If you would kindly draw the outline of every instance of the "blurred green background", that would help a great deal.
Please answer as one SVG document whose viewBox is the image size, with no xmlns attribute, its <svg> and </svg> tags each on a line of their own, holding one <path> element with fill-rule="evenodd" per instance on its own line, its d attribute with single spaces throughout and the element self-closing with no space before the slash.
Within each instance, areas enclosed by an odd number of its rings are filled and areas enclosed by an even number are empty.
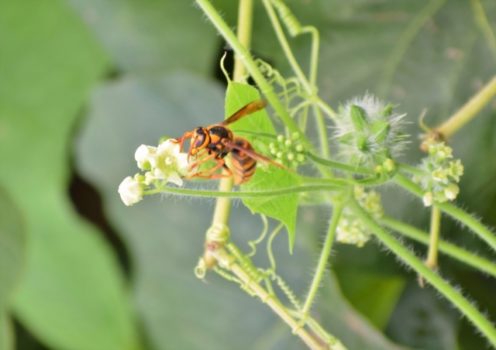
<svg viewBox="0 0 496 350">
<path fill-rule="evenodd" d="M 133 155 L 138 144 L 155 144 L 162 135 L 178 136 L 193 126 L 211 124 L 223 117 L 224 80 L 218 69 L 220 57 L 227 48 L 192 0 L 3 0 L 0 9 L 0 349 L 134 350 L 146 349 L 303 349 L 303 345 L 265 306 L 227 282 L 211 274 L 203 284 L 193 274 L 215 202 L 155 196 L 129 209 L 118 198 L 117 187 L 122 178 L 136 171 Z M 418 116 L 427 107 L 426 124 L 435 125 L 448 117 L 496 73 L 496 44 L 482 29 L 473 4 L 482 4 L 494 33 L 496 26 L 496 5 L 495 1 L 327 0 L 297 0 L 286 1 L 302 23 L 315 25 L 321 32 L 319 81 L 320 95 L 334 106 L 367 91 L 398 105 L 408 116 L 412 147 L 403 160 L 415 164 L 421 156 L 417 150 Z M 416 278 L 378 245 L 373 242 L 362 249 L 337 245 L 332 260 L 333 271 L 325 280 L 315 310 L 316 317 L 351 349 L 485 349 L 490 347 L 458 313 L 431 288 L 418 288 Z M 496 104 L 492 104 L 450 141 L 456 155 L 462 159 L 466 170 L 458 203 L 490 225 L 496 226 Z M 299 212 L 295 254 L 288 255 L 286 236 L 279 236 L 276 250 L 279 272 L 299 292 L 306 291 L 329 215 L 328 207 L 303 207 Z M 441 273 L 460 287 L 494 321 L 496 317 L 496 280 L 441 256 Z M 253 52 L 285 73 L 289 71 L 261 5 L 256 1 Z M 429 215 L 414 198 L 388 186 L 383 190 L 388 213 L 426 230 Z M 261 230 L 261 221 L 236 201 L 231 222 L 234 240 L 242 247 Z M 443 237 L 487 256 L 486 247 L 463 228 L 443 220 Z M 236 23 L 236 1 L 212 1 L 232 26 Z M 292 41 L 296 54 L 306 63 L 310 40 L 304 37 Z M 425 248 L 414 245 L 422 255 Z"/>
</svg>

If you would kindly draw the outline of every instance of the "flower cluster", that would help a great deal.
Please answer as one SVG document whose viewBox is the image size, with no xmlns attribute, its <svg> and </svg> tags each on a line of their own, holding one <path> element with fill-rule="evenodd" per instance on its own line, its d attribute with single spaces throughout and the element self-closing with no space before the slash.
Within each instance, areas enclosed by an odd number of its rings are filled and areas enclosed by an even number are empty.
<svg viewBox="0 0 496 350">
<path fill-rule="evenodd" d="M 355 245 L 358 247 L 363 247 L 366 242 L 370 239 L 372 233 L 365 224 L 352 213 L 349 209 L 345 208 L 340 219 L 336 232 L 337 233 L 336 240 L 342 243 Z M 380 194 L 372 190 L 367 192 L 362 186 L 355 186 L 354 191 L 354 197 L 363 208 L 375 219 L 380 219 L 384 214 Z"/>
<path fill-rule="evenodd" d="M 289 137 L 285 137 L 282 135 L 278 135 L 276 142 L 269 143 L 270 153 L 275 156 L 276 160 L 282 164 L 289 167 L 295 168 L 299 165 L 305 161 L 304 147 L 300 140 L 299 141 L 300 135 L 295 132 Z"/>
<path fill-rule="evenodd" d="M 397 157 L 403 151 L 408 136 L 401 131 L 405 114 L 397 114 L 391 104 L 386 104 L 371 95 L 367 94 L 364 97 L 351 100 L 344 105 L 340 107 L 335 129 L 335 137 L 339 144 L 340 155 L 347 161 L 357 165 L 374 167 L 382 164 L 385 160 Z"/>
<path fill-rule="evenodd" d="M 424 192 L 423 201 L 426 207 L 430 206 L 435 202 L 443 202 L 455 200 L 459 192 L 458 184 L 463 173 L 464 169 L 459 159 L 453 160 L 452 149 L 443 142 L 436 142 L 428 145 L 428 156 L 424 158 L 420 166 L 422 173 L 413 177 L 414 182 L 420 185 Z"/>
<path fill-rule="evenodd" d="M 135 158 L 138 167 L 142 172 L 134 175 L 133 177 L 129 176 L 124 179 L 119 186 L 118 191 L 122 200 L 126 206 L 130 206 L 140 201 L 143 197 L 145 189 L 154 186 L 156 187 L 161 184 L 172 183 L 178 186 L 182 186 L 183 182 L 182 177 L 187 174 L 189 166 L 188 155 L 180 151 L 180 146 L 174 139 L 169 139 L 162 142 L 156 147 L 144 145 L 139 146 L 135 153 Z"/>
</svg>

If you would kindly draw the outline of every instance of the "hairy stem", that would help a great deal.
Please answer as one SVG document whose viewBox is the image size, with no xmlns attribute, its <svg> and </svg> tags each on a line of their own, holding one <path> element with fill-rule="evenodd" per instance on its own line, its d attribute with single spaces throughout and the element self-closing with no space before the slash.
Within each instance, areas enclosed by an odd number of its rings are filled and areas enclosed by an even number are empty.
<svg viewBox="0 0 496 350">
<path fill-rule="evenodd" d="M 292 69 L 308 96 L 315 96 L 317 91 L 316 83 L 318 60 L 318 33 L 313 27 L 313 34 L 312 38 L 317 41 L 316 43 L 312 42 L 312 51 L 310 73 L 312 81 L 308 80 L 295 57 L 293 53 L 272 5 L 271 0 L 262 0 L 280 45 Z M 317 127 L 319 135 L 320 149 L 322 156 L 327 157 L 329 156 L 329 148 L 327 130 L 324 119 L 320 110 L 313 102 L 312 104 L 312 108 L 317 121 Z"/>
<path fill-rule="evenodd" d="M 151 195 L 163 193 L 167 193 L 177 195 L 196 197 L 211 198 L 259 198 L 286 195 L 296 193 L 312 192 L 333 191 L 340 190 L 344 187 L 342 183 L 336 184 L 331 183 L 332 179 L 326 179 L 324 184 L 311 184 L 288 187 L 267 191 L 226 191 L 206 190 L 202 190 L 165 186 L 151 190 L 145 191 L 144 195 Z"/>
<path fill-rule="evenodd" d="M 326 237 L 319 259 L 316 270 L 313 277 L 304 305 L 301 311 L 303 319 L 307 316 L 309 312 L 317 293 L 318 289 L 319 288 L 326 269 L 326 266 L 330 256 L 332 247 L 334 240 L 336 229 L 340 219 L 343 208 L 343 203 L 337 200 L 333 210 L 332 217 Z"/>
<path fill-rule="evenodd" d="M 434 131 L 440 134 L 445 138 L 449 138 L 470 121 L 475 118 L 482 108 L 486 106 L 496 94 L 496 76 L 494 76 L 486 85 L 452 116 L 438 127 L 434 128 Z"/>
<path fill-rule="evenodd" d="M 290 313 L 280 302 L 275 296 L 268 293 L 260 284 L 253 280 L 247 272 L 243 268 L 233 261 L 233 258 L 224 248 L 213 250 L 213 255 L 216 259 L 221 267 L 226 269 L 233 273 L 239 280 L 263 302 L 267 304 L 292 330 L 295 334 L 299 336 L 308 347 L 313 350 L 322 350 L 326 348 L 311 334 L 304 328 L 299 323 L 296 319 L 292 317 Z"/>
<path fill-rule="evenodd" d="M 238 15 L 237 36 L 240 43 L 248 50 L 249 50 L 251 43 L 252 28 L 253 6 L 253 0 L 242 0 L 239 2 Z M 246 73 L 245 67 L 242 62 L 240 57 L 236 54 L 234 63 L 233 78 L 234 81 L 239 82 L 243 80 Z"/>
<path fill-rule="evenodd" d="M 442 240 L 439 240 L 439 250 L 443 253 L 463 263 L 473 267 L 494 277 L 496 277 L 496 264 L 487 259 L 483 258 L 453 244 Z M 426 245 L 429 243 L 429 234 L 415 227 L 389 217 L 384 217 L 379 221 L 384 225 L 389 228 L 394 230 L 399 233 L 418 242 L 422 243 Z"/>
<path fill-rule="evenodd" d="M 238 24 L 238 36 L 241 44 L 248 48 L 251 38 L 251 33 L 253 6 L 253 0 L 241 0 L 239 5 Z M 230 199 L 227 197 L 217 197 L 216 205 L 214 211 L 211 228 L 221 226 L 227 226 L 230 213 L 231 205 Z M 238 81 L 242 80 L 244 75 L 244 68 L 238 56 L 236 58 L 234 68 L 234 73 L 233 80 Z M 233 181 L 232 177 L 222 178 L 219 184 L 219 192 L 231 192 L 233 185 Z"/>
<path fill-rule="evenodd" d="M 433 206 L 431 209 L 430 234 L 430 237 L 427 257 L 425 263 L 428 267 L 432 269 L 436 269 L 438 265 L 438 251 L 440 231 L 441 221 L 441 212 L 438 207 Z"/>
<path fill-rule="evenodd" d="M 465 225 L 495 250 L 496 250 L 496 235 L 478 220 L 468 213 L 452 204 L 447 202 L 443 203 L 435 203 L 434 205 L 438 207 L 443 212 Z M 397 174 L 394 178 L 395 183 L 422 199 L 423 193 L 421 188 L 403 175 Z"/>
<path fill-rule="evenodd" d="M 301 135 L 301 132 L 298 127 L 276 95 L 272 87 L 260 71 L 255 61 L 252 57 L 248 49 L 240 42 L 227 23 L 223 19 L 208 0 L 196 0 L 197 3 L 202 10 L 223 37 L 232 48 L 256 83 L 281 120 L 288 128 L 291 132 L 295 132 Z M 303 134 L 301 138 L 306 140 Z"/>
<path fill-rule="evenodd" d="M 490 321 L 476 308 L 458 291 L 436 273 L 431 270 L 408 249 L 404 246 L 376 222 L 353 198 L 350 202 L 350 207 L 353 211 L 375 234 L 380 241 L 400 259 L 416 272 L 419 276 L 427 281 L 455 306 L 461 311 L 489 341 L 494 346 L 496 346 L 496 330 Z"/>
<path fill-rule="evenodd" d="M 273 28 L 276 34 L 276 36 L 288 62 L 299 81 L 302 85 L 306 93 L 313 96 L 315 87 L 311 85 L 302 70 L 293 53 L 287 40 L 282 27 L 278 19 L 270 0 L 262 0 L 264 6 L 271 22 Z"/>
<path fill-rule="evenodd" d="M 374 171 L 368 168 L 361 167 L 339 162 L 324 158 L 319 157 L 314 154 L 310 152 L 307 152 L 306 155 L 309 159 L 319 164 L 338 170 L 340 170 L 357 174 L 374 175 Z"/>
</svg>

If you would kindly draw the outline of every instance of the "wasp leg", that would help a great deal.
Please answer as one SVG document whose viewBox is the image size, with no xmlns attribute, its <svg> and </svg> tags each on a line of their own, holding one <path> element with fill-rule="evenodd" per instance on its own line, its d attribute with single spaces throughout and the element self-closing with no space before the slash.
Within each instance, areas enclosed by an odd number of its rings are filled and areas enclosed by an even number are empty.
<svg viewBox="0 0 496 350">
<path fill-rule="evenodd" d="M 225 160 L 221 158 L 220 159 L 216 158 L 217 164 L 210 169 L 206 171 L 202 172 L 200 172 L 190 175 L 189 178 L 203 178 L 216 179 L 224 177 L 228 177 L 231 176 L 231 172 L 229 168 L 225 165 Z M 216 174 L 217 171 L 222 168 L 227 169 L 229 173 L 227 174 Z"/>
<path fill-rule="evenodd" d="M 192 170 L 196 168 L 201 164 L 214 159 L 218 156 L 214 153 L 203 156 L 209 151 L 205 149 L 203 149 L 196 155 L 196 159 L 197 159 L 194 163 L 190 164 L 190 170 Z"/>
<path fill-rule="evenodd" d="M 193 134 L 192 132 L 185 132 L 180 138 L 176 138 L 175 141 L 175 142 L 179 143 L 180 149 L 181 153 L 182 152 L 185 140 L 191 138 L 192 138 Z"/>
</svg>

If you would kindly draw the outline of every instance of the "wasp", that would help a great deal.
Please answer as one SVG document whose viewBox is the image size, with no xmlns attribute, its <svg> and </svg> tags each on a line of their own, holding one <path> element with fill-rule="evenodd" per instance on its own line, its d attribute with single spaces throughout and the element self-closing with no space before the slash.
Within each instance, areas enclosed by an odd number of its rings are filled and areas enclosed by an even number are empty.
<svg viewBox="0 0 496 350">
<path fill-rule="evenodd" d="M 182 151 L 186 139 L 190 139 L 190 144 L 188 154 L 191 157 L 195 157 L 196 161 L 190 165 L 190 170 L 198 169 L 200 165 L 211 160 L 217 162 L 213 167 L 205 171 L 199 171 L 189 176 L 191 178 L 204 178 L 215 179 L 228 176 L 232 176 L 235 184 L 239 185 L 249 180 L 253 175 L 256 169 L 257 162 L 269 163 L 281 168 L 285 167 L 256 152 L 253 148 L 249 141 L 241 137 L 235 136 L 227 126 L 244 117 L 263 109 L 266 105 L 265 101 L 261 100 L 255 100 L 242 107 L 228 118 L 222 122 L 205 127 L 201 126 L 197 127 L 191 131 L 185 132 L 181 137 L 176 139 Z M 231 166 L 227 166 L 225 158 L 229 154 L 231 154 Z M 227 174 L 218 173 L 222 168 Z"/>
</svg>

